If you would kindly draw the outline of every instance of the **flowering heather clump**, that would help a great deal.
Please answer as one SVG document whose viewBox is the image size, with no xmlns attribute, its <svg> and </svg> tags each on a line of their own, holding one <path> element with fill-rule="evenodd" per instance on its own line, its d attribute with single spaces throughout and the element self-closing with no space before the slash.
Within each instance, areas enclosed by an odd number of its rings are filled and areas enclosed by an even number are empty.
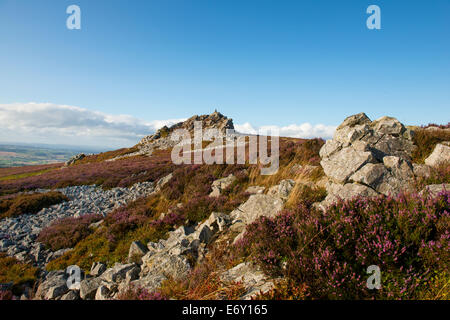
<svg viewBox="0 0 450 320">
<path fill-rule="evenodd" d="M 146 288 L 136 287 L 130 286 L 128 289 L 123 292 L 119 293 L 117 300 L 167 300 L 167 299 L 161 292 L 157 291 L 153 291 L 151 292 L 145 289 Z"/>
<path fill-rule="evenodd" d="M 16 179 L 29 176 L 36 175 L 61 167 L 64 164 L 58 163 L 53 164 L 37 165 L 28 166 L 4 168 L 0 168 L 0 180 L 7 180 Z"/>
<path fill-rule="evenodd" d="M 40 210 L 65 201 L 69 201 L 70 199 L 66 197 L 66 196 L 59 192 L 46 192 L 48 193 L 25 194 L 19 195 L 15 197 L 8 199 L 0 200 L 0 218 L 9 217 L 14 217 L 23 214 L 34 214 L 40 211 Z"/>
<path fill-rule="evenodd" d="M 438 273 L 443 284 L 442 277 L 448 281 L 450 257 L 449 247 L 450 203 L 450 192 L 443 192 L 436 197 L 412 195 L 402 195 L 396 198 L 382 196 L 370 199 L 361 197 L 348 201 L 339 201 L 333 205 L 324 213 L 302 206 L 292 211 L 286 211 L 273 219 L 263 218 L 248 227 L 246 235 L 236 246 L 243 256 L 249 256 L 261 265 L 265 271 L 274 276 L 284 276 L 300 285 L 306 285 L 308 298 L 349 299 L 378 298 L 385 299 L 411 299 L 423 297 L 423 293 L 428 289 L 428 284 Z M 379 290 L 369 290 L 366 285 L 369 276 L 366 272 L 369 265 L 380 266 L 383 287 Z"/>
<path fill-rule="evenodd" d="M 61 219 L 54 222 L 49 226 L 43 229 L 40 233 L 37 240 L 43 243 L 53 251 L 65 248 L 70 248 L 76 245 L 80 241 L 90 235 L 94 231 L 89 226 L 93 223 L 102 220 L 102 215 L 87 215 L 77 218 L 70 217 Z"/>
<path fill-rule="evenodd" d="M 121 159 L 116 161 L 87 163 L 49 171 L 37 176 L 33 176 L 12 180 L 0 181 L 0 195 L 39 188 L 45 188 L 62 187 L 80 185 L 101 185 L 106 188 L 119 187 L 128 187 L 138 182 L 149 181 L 155 181 L 173 171 L 174 166 L 170 158 L 170 151 L 165 152 L 155 152 L 152 157 L 138 156 Z"/>
</svg>

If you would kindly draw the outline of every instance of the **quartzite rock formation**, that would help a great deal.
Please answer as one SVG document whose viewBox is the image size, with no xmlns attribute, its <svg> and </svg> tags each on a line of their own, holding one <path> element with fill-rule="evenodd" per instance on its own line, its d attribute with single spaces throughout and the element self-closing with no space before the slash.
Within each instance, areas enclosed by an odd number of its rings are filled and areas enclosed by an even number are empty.
<svg viewBox="0 0 450 320">
<path fill-rule="evenodd" d="M 417 175 L 428 175 L 430 168 L 426 165 L 433 166 L 450 159 L 450 147 L 446 143 L 438 144 L 430 157 L 425 161 L 427 165 L 412 164 L 411 157 L 412 153 L 416 147 L 412 140 L 414 132 L 407 128 L 395 118 L 383 117 L 372 122 L 363 112 L 349 117 L 338 127 L 332 140 L 327 141 L 320 151 L 321 164 L 329 181 L 326 186 L 328 196 L 321 204 L 322 209 L 339 198 L 349 199 L 357 195 L 367 196 L 386 195 L 396 195 L 403 191 L 415 191 L 413 187 Z"/>
</svg>

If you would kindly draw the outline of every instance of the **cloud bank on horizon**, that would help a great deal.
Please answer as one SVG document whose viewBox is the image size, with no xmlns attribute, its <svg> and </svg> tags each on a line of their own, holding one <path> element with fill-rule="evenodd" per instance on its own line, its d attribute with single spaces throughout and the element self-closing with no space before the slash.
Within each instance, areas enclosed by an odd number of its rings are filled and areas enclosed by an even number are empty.
<svg viewBox="0 0 450 320">
<path fill-rule="evenodd" d="M 40 143 L 119 148 L 135 145 L 140 139 L 154 132 L 165 125 L 170 126 L 186 119 L 176 119 L 145 121 L 129 115 L 114 115 L 93 111 L 83 108 L 72 106 L 47 103 L 30 103 L 0 104 L 0 142 L 17 142 Z M 247 122 L 241 125 L 235 123 L 235 129 L 240 133 L 255 134 L 260 130 L 278 130 L 281 136 L 300 138 L 311 138 L 315 137 L 330 138 L 333 134 L 336 127 L 321 124 L 313 125 L 307 123 L 290 125 L 281 127 L 277 126 L 264 126 L 256 128 Z"/>
</svg>

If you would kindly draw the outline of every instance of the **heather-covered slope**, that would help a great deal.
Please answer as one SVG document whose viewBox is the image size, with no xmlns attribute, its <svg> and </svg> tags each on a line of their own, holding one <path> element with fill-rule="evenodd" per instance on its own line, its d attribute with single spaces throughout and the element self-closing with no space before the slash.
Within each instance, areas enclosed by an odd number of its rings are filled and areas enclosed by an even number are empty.
<svg viewBox="0 0 450 320">
<path fill-rule="evenodd" d="M 450 172 L 448 148 L 450 133 L 446 127 L 408 128 L 391 117 L 372 121 L 362 114 L 346 118 L 331 141 L 280 138 L 280 168 L 275 175 L 261 176 L 260 165 L 173 165 L 169 148 L 162 148 L 170 131 L 180 127 L 190 129 L 193 119 L 202 120 L 205 126 L 218 126 L 223 129 L 232 128 L 232 121 L 219 114 L 192 118 L 171 128 L 166 128 L 141 142 L 152 154 L 144 156 L 140 146 L 87 157 L 63 167 L 13 169 L 18 178 L 0 181 L 0 199 L 15 198 L 17 192 L 68 187 L 60 190 L 72 200 L 40 211 L 32 222 L 42 217 L 45 224 L 32 224 L 24 220 L 0 220 L 0 250 L 11 256 L 8 265 L 26 263 L 40 268 L 35 291 L 27 293 L 26 286 L 14 286 L 15 294 L 24 293 L 38 299 L 258 299 L 358 299 L 363 298 L 400 299 L 449 299 L 449 210 Z M 80 266 L 86 274 L 77 291 L 67 289 L 65 268 L 71 265 Z M 382 277 L 381 290 L 367 289 L 367 268 L 371 265 L 379 266 Z M 32 230 L 33 238 L 27 235 L 26 225 Z M 22 282 L 31 287 L 32 278 Z M 104 189 L 94 191 L 93 183 Z"/>
</svg>

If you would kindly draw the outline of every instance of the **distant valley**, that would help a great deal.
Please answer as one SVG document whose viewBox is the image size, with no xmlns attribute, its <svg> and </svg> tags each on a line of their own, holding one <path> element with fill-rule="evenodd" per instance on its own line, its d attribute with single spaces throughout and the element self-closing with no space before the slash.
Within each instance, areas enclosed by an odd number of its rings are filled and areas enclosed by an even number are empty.
<svg viewBox="0 0 450 320">
<path fill-rule="evenodd" d="M 74 155 L 82 152 L 85 153 L 97 153 L 105 150 L 86 147 L 86 148 L 74 146 L 46 145 L 16 144 L 8 144 L 0 144 L 0 168 L 30 165 L 35 165 L 48 164 L 67 161 L 69 159 Z"/>
</svg>

